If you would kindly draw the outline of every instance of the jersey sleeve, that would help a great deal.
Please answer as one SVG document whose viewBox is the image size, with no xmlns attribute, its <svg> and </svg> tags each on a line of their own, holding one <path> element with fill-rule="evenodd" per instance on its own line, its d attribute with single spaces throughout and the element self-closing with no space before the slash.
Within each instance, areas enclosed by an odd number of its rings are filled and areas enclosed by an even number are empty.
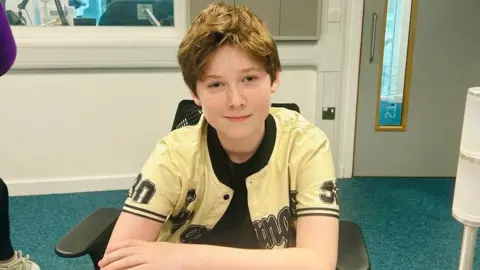
<svg viewBox="0 0 480 270">
<path fill-rule="evenodd" d="M 181 186 L 181 180 L 179 172 L 172 162 L 166 144 L 159 142 L 153 152 L 152 152 L 140 171 L 128 193 L 128 197 L 125 202 L 123 207 L 123 211 L 132 214 L 163 223 L 171 213 L 179 197 Z"/>
<path fill-rule="evenodd" d="M 300 163 L 296 182 L 297 188 L 296 193 L 296 217 L 307 216 L 326 216 L 339 217 L 339 205 L 337 195 L 338 188 L 336 180 L 335 171 L 332 155 L 328 138 L 322 133 L 319 135 L 305 140 L 301 156 L 299 160 Z"/>
</svg>

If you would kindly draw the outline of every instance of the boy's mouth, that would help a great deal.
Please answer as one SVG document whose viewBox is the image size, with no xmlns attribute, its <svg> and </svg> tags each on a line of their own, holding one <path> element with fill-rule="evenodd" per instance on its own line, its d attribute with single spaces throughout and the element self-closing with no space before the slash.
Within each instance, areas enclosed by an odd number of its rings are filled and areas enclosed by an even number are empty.
<svg viewBox="0 0 480 270">
<path fill-rule="evenodd" d="M 230 119 L 228 120 L 239 122 L 239 121 L 243 121 L 249 118 L 252 115 L 246 115 L 242 116 L 227 116 L 224 118 Z"/>
</svg>

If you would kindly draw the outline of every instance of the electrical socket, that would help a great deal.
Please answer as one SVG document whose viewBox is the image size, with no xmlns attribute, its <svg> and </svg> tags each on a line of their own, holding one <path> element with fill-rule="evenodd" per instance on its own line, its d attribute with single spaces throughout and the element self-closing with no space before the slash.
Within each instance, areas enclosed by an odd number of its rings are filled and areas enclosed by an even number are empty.
<svg viewBox="0 0 480 270">
<path fill-rule="evenodd" d="M 328 8 L 327 13 L 327 22 L 336 23 L 340 22 L 340 9 L 338 8 Z"/>
</svg>

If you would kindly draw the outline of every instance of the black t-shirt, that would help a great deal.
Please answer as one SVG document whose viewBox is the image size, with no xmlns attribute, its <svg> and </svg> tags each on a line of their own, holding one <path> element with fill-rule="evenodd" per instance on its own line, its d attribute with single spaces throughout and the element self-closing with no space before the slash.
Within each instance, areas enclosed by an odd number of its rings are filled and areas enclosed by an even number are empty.
<svg viewBox="0 0 480 270">
<path fill-rule="evenodd" d="M 207 138 L 209 152 L 212 159 L 212 164 L 217 178 L 224 184 L 233 189 L 233 197 L 225 213 L 212 230 L 205 234 L 194 242 L 197 244 L 206 244 L 220 246 L 250 249 L 259 249 L 260 247 L 250 216 L 248 204 L 248 194 L 246 186 L 246 178 L 251 175 L 259 171 L 266 166 L 272 153 L 276 135 L 276 128 L 274 118 L 269 114 L 265 122 L 265 135 L 255 154 L 248 160 L 240 164 L 235 163 L 231 161 L 221 145 L 216 130 L 212 127 L 208 125 Z"/>
<path fill-rule="evenodd" d="M 232 163 L 230 167 L 232 174 L 231 183 L 230 187 L 234 190 L 233 197 L 225 213 L 213 229 L 200 240 L 207 244 L 230 247 L 240 248 L 255 249 L 259 248 L 259 244 L 254 230 L 250 216 L 247 199 L 248 197 L 244 175 L 237 164 Z"/>
</svg>

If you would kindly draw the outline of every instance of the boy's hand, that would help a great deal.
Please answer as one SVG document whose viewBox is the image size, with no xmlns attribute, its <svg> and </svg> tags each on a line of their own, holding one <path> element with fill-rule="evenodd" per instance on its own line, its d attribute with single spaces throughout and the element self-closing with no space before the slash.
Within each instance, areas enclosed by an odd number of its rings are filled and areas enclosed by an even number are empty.
<svg viewBox="0 0 480 270">
<path fill-rule="evenodd" d="M 149 242 L 141 240 L 126 240 L 114 244 L 107 249 L 103 258 L 99 263 L 100 270 L 119 270 L 130 269 L 141 270 L 164 269 L 173 270 L 182 268 L 181 264 L 181 245 L 163 242 Z"/>
</svg>

